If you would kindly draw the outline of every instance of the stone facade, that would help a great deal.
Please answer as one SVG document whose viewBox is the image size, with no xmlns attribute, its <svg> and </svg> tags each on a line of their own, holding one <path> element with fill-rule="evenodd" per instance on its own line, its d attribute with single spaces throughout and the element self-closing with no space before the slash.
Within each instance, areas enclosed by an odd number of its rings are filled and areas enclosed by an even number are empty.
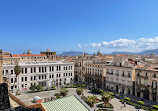
<svg viewBox="0 0 158 111">
<path fill-rule="evenodd" d="M 151 68 L 140 68 L 136 69 L 136 81 L 135 85 L 136 89 L 135 92 L 137 97 L 141 97 L 142 98 L 151 100 L 156 101 L 158 101 L 158 92 L 157 85 L 158 87 L 157 83 L 158 84 L 157 80 L 158 82 L 158 68 L 154 67 L 149 67 Z"/>
<path fill-rule="evenodd" d="M 72 62 L 53 61 L 52 61 L 35 61 L 31 62 L 19 62 L 19 64 L 18 64 L 21 68 L 22 70 L 20 74 L 17 79 L 17 81 L 15 84 L 15 89 L 17 89 L 17 85 L 19 85 L 20 92 L 21 91 L 28 91 L 31 85 L 40 85 L 45 88 L 50 87 L 54 85 L 57 87 L 61 87 L 68 84 L 73 84 L 74 80 L 74 63 Z M 13 90 L 13 86 L 16 76 L 14 72 L 14 69 L 15 65 L 3 65 L 3 69 L 4 75 L 5 76 L 9 78 L 9 88 L 11 92 Z"/>
</svg>

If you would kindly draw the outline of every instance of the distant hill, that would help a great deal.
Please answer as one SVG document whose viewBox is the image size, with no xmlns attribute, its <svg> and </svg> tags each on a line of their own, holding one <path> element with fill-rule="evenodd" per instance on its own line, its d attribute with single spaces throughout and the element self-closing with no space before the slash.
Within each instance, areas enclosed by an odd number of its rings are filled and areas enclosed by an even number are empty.
<svg viewBox="0 0 158 111">
<path fill-rule="evenodd" d="M 154 53 L 154 54 L 158 54 L 158 49 L 155 49 L 151 50 L 146 50 L 139 53 L 140 54 L 144 55 L 148 55 Z"/>
<path fill-rule="evenodd" d="M 155 49 L 151 50 L 147 50 L 140 52 L 136 53 L 128 52 L 119 52 L 115 51 L 110 54 L 136 54 L 145 55 L 149 55 L 153 53 L 156 54 L 158 54 L 158 49 Z"/>
<path fill-rule="evenodd" d="M 83 53 L 79 51 L 69 51 L 67 52 L 63 52 L 62 54 L 58 54 L 61 55 L 68 56 L 66 55 L 75 56 L 82 55 Z"/>
<path fill-rule="evenodd" d="M 114 54 L 133 54 L 130 52 L 119 52 L 115 51 L 110 54 L 116 55 Z"/>
</svg>

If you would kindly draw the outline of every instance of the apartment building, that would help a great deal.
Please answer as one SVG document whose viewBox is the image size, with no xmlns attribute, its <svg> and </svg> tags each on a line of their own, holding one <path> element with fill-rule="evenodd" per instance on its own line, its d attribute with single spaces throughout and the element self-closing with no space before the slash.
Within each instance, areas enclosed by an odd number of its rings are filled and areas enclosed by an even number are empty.
<svg viewBox="0 0 158 111">
<path fill-rule="evenodd" d="M 114 91 L 117 91 L 118 93 L 133 95 L 135 95 L 135 63 L 128 60 L 128 57 L 125 55 L 118 55 L 114 57 L 113 64 L 107 64 L 106 67 L 106 89 Z"/>
<path fill-rule="evenodd" d="M 113 62 L 113 56 L 100 56 L 102 57 L 97 57 L 92 59 L 94 64 L 109 64 Z"/>
<path fill-rule="evenodd" d="M 46 49 L 48 50 L 44 52 L 40 52 L 40 54 L 43 54 L 47 56 L 48 60 L 53 61 L 51 60 L 56 60 L 56 52 L 53 52 L 49 50 L 51 49 Z"/>
<path fill-rule="evenodd" d="M 86 63 L 85 66 L 85 72 L 83 76 L 85 81 L 83 81 L 91 87 L 94 88 L 104 88 L 105 84 L 105 80 L 106 70 L 104 65 L 100 64 Z"/>
<path fill-rule="evenodd" d="M 14 64 L 18 64 L 18 62 L 31 61 L 52 61 L 56 60 L 56 52 L 51 52 L 48 48 L 46 52 L 41 52 L 41 54 L 32 54 L 30 48 L 27 53 L 26 55 L 25 51 L 23 54 L 12 54 L 8 52 L 3 52 L 3 59 L 5 64 L 10 64 L 10 65 Z"/>
<path fill-rule="evenodd" d="M 29 61 L 27 62 L 19 62 L 18 65 L 20 66 L 22 70 L 20 74 L 17 79 L 17 83 L 16 81 L 15 86 L 16 89 L 19 84 L 19 88 L 21 92 L 22 91 L 26 89 L 29 89 L 31 85 L 42 85 L 40 86 L 47 88 L 45 87 L 50 87 L 54 85 L 57 87 L 61 87 L 69 83 L 74 83 L 74 63 L 72 62 L 53 61 Z M 12 92 L 13 89 L 13 85 L 16 77 L 14 70 L 15 65 L 11 65 L 5 64 L 3 66 L 3 71 L 4 77 L 10 78 L 9 79 L 9 88 Z"/>
<path fill-rule="evenodd" d="M 151 100 L 156 101 L 158 101 L 158 93 L 157 95 L 158 89 L 157 90 L 158 82 L 158 67 L 156 66 L 147 66 L 143 67 L 140 67 L 136 69 L 136 79 L 135 88 L 136 88 L 135 92 L 137 97 L 141 97 L 142 98 Z"/>
</svg>

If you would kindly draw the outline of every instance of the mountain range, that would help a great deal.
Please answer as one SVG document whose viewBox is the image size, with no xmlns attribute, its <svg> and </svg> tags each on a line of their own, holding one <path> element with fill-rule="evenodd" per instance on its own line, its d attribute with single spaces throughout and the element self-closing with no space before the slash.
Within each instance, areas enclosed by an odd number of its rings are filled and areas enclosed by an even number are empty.
<svg viewBox="0 0 158 111">
<path fill-rule="evenodd" d="M 145 55 L 149 55 L 153 53 L 156 54 L 158 54 L 158 49 L 155 49 L 151 50 L 145 50 L 141 52 L 136 53 L 132 52 L 119 52 L 115 51 L 110 54 L 136 54 Z"/>
<path fill-rule="evenodd" d="M 84 52 L 76 51 L 67 51 L 69 52 L 64 52 L 61 54 L 58 55 L 68 56 L 66 55 L 72 56 L 76 56 L 84 54 L 82 53 Z"/>
<path fill-rule="evenodd" d="M 115 51 L 110 54 L 116 55 L 114 54 L 136 54 L 145 55 L 149 55 L 153 53 L 156 54 L 158 54 L 158 49 L 155 49 L 151 50 L 145 50 L 141 52 L 133 53 L 135 52 L 123 52 L 125 51 L 121 52 Z M 68 56 L 66 55 L 75 56 L 82 55 L 83 53 L 84 52 L 76 51 L 69 51 L 65 52 L 61 53 L 63 54 L 59 54 L 59 55 Z M 86 54 L 91 55 L 93 54 L 88 54 L 88 53 Z"/>
</svg>

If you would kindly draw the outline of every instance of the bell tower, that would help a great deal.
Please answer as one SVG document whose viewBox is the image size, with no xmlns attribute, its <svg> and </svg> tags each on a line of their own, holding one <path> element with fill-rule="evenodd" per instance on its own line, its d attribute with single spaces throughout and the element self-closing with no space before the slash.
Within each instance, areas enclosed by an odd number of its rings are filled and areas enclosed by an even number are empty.
<svg viewBox="0 0 158 111">
<path fill-rule="evenodd" d="M 0 52 L 0 83 L 3 83 L 3 53 L 1 49 Z"/>
</svg>

